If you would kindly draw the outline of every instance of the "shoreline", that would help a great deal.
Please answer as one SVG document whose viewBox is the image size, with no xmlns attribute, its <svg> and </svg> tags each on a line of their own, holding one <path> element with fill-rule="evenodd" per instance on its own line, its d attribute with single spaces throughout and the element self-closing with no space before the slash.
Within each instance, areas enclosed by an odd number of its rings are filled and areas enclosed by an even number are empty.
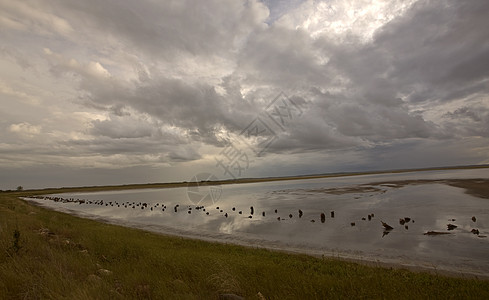
<svg viewBox="0 0 489 300">
<path fill-rule="evenodd" d="M 389 170 L 358 172 L 335 173 L 325 174 L 274 177 L 254 178 L 248 178 L 221 180 L 196 183 L 197 182 L 185 182 L 152 183 L 134 184 L 115 185 L 93 186 L 69 187 L 34 189 L 24 190 L 21 192 L 49 194 L 53 193 L 76 192 L 89 192 L 140 189 L 165 188 L 170 188 L 187 187 L 201 185 L 220 185 L 237 184 L 256 183 L 280 181 L 302 180 L 328 178 L 332 178 L 356 176 L 371 175 L 408 173 L 413 172 L 426 172 L 433 171 L 456 170 L 485 169 L 489 169 L 489 165 L 478 165 L 474 166 L 463 166 L 443 167 L 423 168 L 411 169 Z M 14 191 L 0 191 L 1 193 L 16 192 Z"/>
</svg>

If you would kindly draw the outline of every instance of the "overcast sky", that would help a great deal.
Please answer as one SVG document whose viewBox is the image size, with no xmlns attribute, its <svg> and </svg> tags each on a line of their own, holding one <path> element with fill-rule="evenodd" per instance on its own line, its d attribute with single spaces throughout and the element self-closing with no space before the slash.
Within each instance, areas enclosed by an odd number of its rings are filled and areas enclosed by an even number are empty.
<svg viewBox="0 0 489 300">
<path fill-rule="evenodd" d="M 489 0 L 458 1 L 390 0 L 386 1 L 240 0 L 83 0 L 0 0 L 0 189 L 51 187 L 177 181 L 190 180 L 196 173 L 209 172 L 218 178 L 270 176 L 489 163 Z"/>
</svg>

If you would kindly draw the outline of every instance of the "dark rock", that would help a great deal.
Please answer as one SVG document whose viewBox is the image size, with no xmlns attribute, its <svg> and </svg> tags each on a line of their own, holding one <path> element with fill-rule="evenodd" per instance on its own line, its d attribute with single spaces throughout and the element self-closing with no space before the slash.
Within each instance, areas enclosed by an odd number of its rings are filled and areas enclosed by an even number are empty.
<svg viewBox="0 0 489 300">
<path fill-rule="evenodd" d="M 350 222 L 352 223 L 349 225 L 354 226 L 356 225 L 355 222 Z"/>
<path fill-rule="evenodd" d="M 321 213 L 320 218 L 321 218 L 321 222 L 324 223 L 325 223 L 325 214 L 323 213 Z"/>
<path fill-rule="evenodd" d="M 390 230 L 394 229 L 393 227 L 382 221 L 381 220 L 382 225 L 385 229 L 386 230 Z"/>
<path fill-rule="evenodd" d="M 405 224 L 405 220 L 403 219 L 399 219 L 399 221 L 400 225 L 404 225 Z"/>
<path fill-rule="evenodd" d="M 336 212 L 332 211 L 330 213 L 331 218 L 334 218 L 335 217 L 335 213 Z"/>
<path fill-rule="evenodd" d="M 301 218 L 303 214 L 303 211 L 299 209 L 298 211 L 299 213 L 299 218 Z"/>
<path fill-rule="evenodd" d="M 471 218 L 473 222 L 476 222 L 476 217 L 474 216 Z"/>
<path fill-rule="evenodd" d="M 445 232 L 429 231 L 423 234 L 426 235 L 443 235 L 450 234 L 452 233 Z"/>
<path fill-rule="evenodd" d="M 447 224 L 447 230 L 451 231 L 452 230 L 453 230 L 459 226 L 452 224 Z"/>
<path fill-rule="evenodd" d="M 478 235 L 479 235 L 479 230 L 477 229 L 473 229 L 472 228 L 471 233 Z"/>
</svg>

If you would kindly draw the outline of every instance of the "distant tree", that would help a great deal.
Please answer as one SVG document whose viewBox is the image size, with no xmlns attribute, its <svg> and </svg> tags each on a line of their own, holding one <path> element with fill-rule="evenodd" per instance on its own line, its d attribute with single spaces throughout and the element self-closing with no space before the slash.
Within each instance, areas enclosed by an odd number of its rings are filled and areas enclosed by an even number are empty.
<svg viewBox="0 0 489 300">
<path fill-rule="evenodd" d="M 16 190 L 19 191 L 23 191 L 23 187 L 22 186 L 18 186 Z"/>
</svg>

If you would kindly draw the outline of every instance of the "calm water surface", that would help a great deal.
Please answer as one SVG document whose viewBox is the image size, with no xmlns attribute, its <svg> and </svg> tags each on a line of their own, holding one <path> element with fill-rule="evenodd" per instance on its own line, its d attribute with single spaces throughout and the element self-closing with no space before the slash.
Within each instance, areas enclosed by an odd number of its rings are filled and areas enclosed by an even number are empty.
<svg viewBox="0 0 489 300">
<path fill-rule="evenodd" d="M 156 189 L 59 194 L 50 196 L 87 200 L 84 204 L 55 202 L 50 200 L 32 199 L 36 203 L 57 210 L 128 226 L 164 233 L 251 246 L 287 250 L 317 255 L 325 255 L 392 263 L 489 276 L 489 238 L 483 236 L 489 235 L 489 200 L 468 195 L 461 189 L 439 183 L 399 186 L 388 184 L 371 184 L 377 182 L 420 179 L 446 179 L 489 178 L 489 169 L 470 170 L 431 171 L 287 181 L 232 185 L 223 185 L 221 191 L 214 187 L 212 193 L 220 196 L 215 204 L 208 199 L 197 205 L 204 205 L 204 209 L 197 209 L 194 197 L 189 199 L 187 188 Z M 451 232 L 447 235 L 430 236 L 422 234 L 428 231 Z M 395 228 L 385 233 L 381 220 Z M 197 191 L 204 195 L 211 192 L 208 186 Z M 412 220 L 401 226 L 399 219 L 407 217 Z M 447 231 L 448 223 L 458 225 L 456 229 Z M 479 230 L 479 236 L 470 232 L 475 228 Z M 321 213 L 325 213 L 325 221 L 321 223 Z M 88 201 L 99 201 L 97 205 Z M 251 216 L 251 205 L 255 212 Z M 303 215 L 299 219 L 299 208 Z M 370 221 L 367 216 L 374 214 Z M 142 208 L 142 203 L 148 204 Z"/>
</svg>

